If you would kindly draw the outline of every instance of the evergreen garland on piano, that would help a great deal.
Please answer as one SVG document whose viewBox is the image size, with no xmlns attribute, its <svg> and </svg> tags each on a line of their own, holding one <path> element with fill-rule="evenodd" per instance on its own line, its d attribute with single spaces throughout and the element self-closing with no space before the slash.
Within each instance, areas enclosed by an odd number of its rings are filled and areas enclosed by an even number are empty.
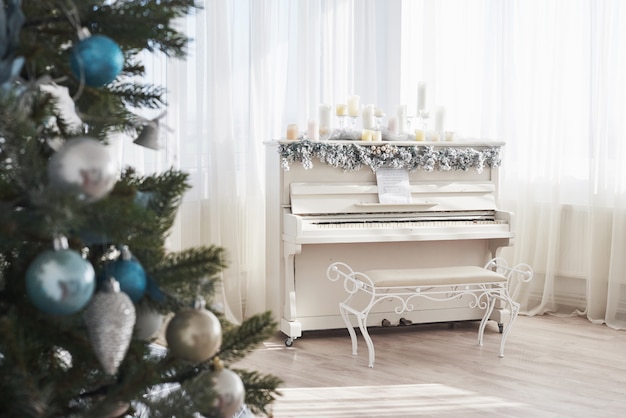
<svg viewBox="0 0 626 418">
<path fill-rule="evenodd" d="M 485 167 L 498 167 L 501 163 L 499 147 L 493 146 L 482 149 L 452 146 L 438 147 L 427 145 L 406 145 L 398 146 L 389 144 L 377 145 L 361 145 L 354 143 L 316 142 L 306 140 L 302 140 L 279 144 L 278 151 L 282 158 L 281 165 L 287 171 L 293 162 L 300 162 L 305 169 L 311 169 L 313 165 L 313 158 L 318 158 L 321 162 L 346 171 L 352 171 L 367 167 L 374 171 L 378 168 L 401 168 L 413 171 L 420 169 L 428 172 L 436 170 L 441 171 L 459 170 L 464 171 L 471 169 L 482 172 Z"/>
</svg>

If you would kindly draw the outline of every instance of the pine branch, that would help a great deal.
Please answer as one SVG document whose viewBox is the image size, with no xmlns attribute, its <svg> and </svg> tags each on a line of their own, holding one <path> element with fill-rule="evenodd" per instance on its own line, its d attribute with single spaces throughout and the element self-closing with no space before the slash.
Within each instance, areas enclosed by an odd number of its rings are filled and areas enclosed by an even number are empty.
<svg viewBox="0 0 626 418">
<path fill-rule="evenodd" d="M 224 329 L 223 334 L 222 345 L 219 354 L 220 359 L 227 364 L 238 360 L 244 357 L 248 354 L 259 344 L 271 337 L 276 330 L 277 324 L 273 319 L 270 310 L 266 312 L 253 316 L 244 321 L 240 326 L 231 328 Z"/>
<path fill-rule="evenodd" d="M 275 376 L 267 375 L 262 375 L 257 372 L 238 369 L 231 369 L 239 375 L 243 382 L 246 389 L 246 393 L 245 402 L 248 406 L 253 414 L 257 415 L 262 414 L 270 417 L 272 412 L 268 410 L 268 406 L 276 400 L 281 395 L 277 388 L 284 382 Z"/>
</svg>

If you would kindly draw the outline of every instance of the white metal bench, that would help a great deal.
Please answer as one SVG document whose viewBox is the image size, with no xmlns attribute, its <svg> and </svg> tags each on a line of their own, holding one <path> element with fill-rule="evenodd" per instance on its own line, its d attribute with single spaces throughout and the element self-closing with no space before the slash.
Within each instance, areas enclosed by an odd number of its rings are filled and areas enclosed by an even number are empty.
<svg viewBox="0 0 626 418">
<path fill-rule="evenodd" d="M 446 301 L 468 295 L 470 296 L 469 308 L 477 307 L 485 310 L 479 327 L 478 344 L 482 345 L 485 326 L 497 302 L 501 301 L 505 308 L 510 308 L 510 315 L 507 325 L 499 329 L 502 332 L 498 357 L 503 357 L 505 341 L 512 326 L 519 312 L 520 305 L 511 298 L 512 289 L 521 283 L 531 281 L 533 274 L 531 267 L 522 263 L 509 268 L 503 258 L 493 258 L 484 267 L 472 266 L 371 270 L 364 272 L 355 272 L 347 264 L 340 262 L 332 263 L 327 270 L 327 276 L 332 281 L 343 279 L 344 288 L 348 293 L 347 299 L 339 303 L 340 312 L 351 337 L 353 355 L 357 355 L 357 337 L 349 315 L 354 315 L 368 348 L 369 358 L 369 367 L 373 367 L 375 356 L 374 346 L 367 328 L 367 319 L 371 309 L 383 300 L 394 300 L 399 303 L 394 312 L 398 314 L 413 311 L 415 298 L 425 298 L 435 301 Z M 360 299 L 356 303 L 357 295 L 366 295 L 366 300 Z"/>
</svg>

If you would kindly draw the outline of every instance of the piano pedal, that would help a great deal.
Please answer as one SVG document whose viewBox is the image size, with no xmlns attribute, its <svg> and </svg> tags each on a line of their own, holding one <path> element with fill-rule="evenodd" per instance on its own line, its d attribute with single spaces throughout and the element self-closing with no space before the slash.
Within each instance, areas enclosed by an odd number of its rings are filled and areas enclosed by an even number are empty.
<svg viewBox="0 0 626 418">
<path fill-rule="evenodd" d="M 399 325 L 403 326 L 412 325 L 412 321 L 405 318 L 400 318 L 399 323 Z"/>
<path fill-rule="evenodd" d="M 391 326 L 391 322 L 387 319 L 383 319 L 381 325 L 383 327 L 389 327 Z"/>
</svg>

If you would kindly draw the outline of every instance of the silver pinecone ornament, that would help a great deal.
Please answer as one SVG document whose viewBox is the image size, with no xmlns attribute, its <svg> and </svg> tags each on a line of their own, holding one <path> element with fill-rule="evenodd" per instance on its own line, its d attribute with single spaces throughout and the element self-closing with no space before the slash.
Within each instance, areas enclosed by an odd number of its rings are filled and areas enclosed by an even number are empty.
<svg viewBox="0 0 626 418">
<path fill-rule="evenodd" d="M 96 293 L 92 298 L 84 314 L 90 340 L 94 351 L 105 372 L 110 375 L 115 375 L 127 352 L 132 337 L 136 316 L 135 308 L 133 303 L 126 293 L 120 291 L 119 283 L 114 278 L 110 278 L 104 285 L 102 290 Z"/>
</svg>

